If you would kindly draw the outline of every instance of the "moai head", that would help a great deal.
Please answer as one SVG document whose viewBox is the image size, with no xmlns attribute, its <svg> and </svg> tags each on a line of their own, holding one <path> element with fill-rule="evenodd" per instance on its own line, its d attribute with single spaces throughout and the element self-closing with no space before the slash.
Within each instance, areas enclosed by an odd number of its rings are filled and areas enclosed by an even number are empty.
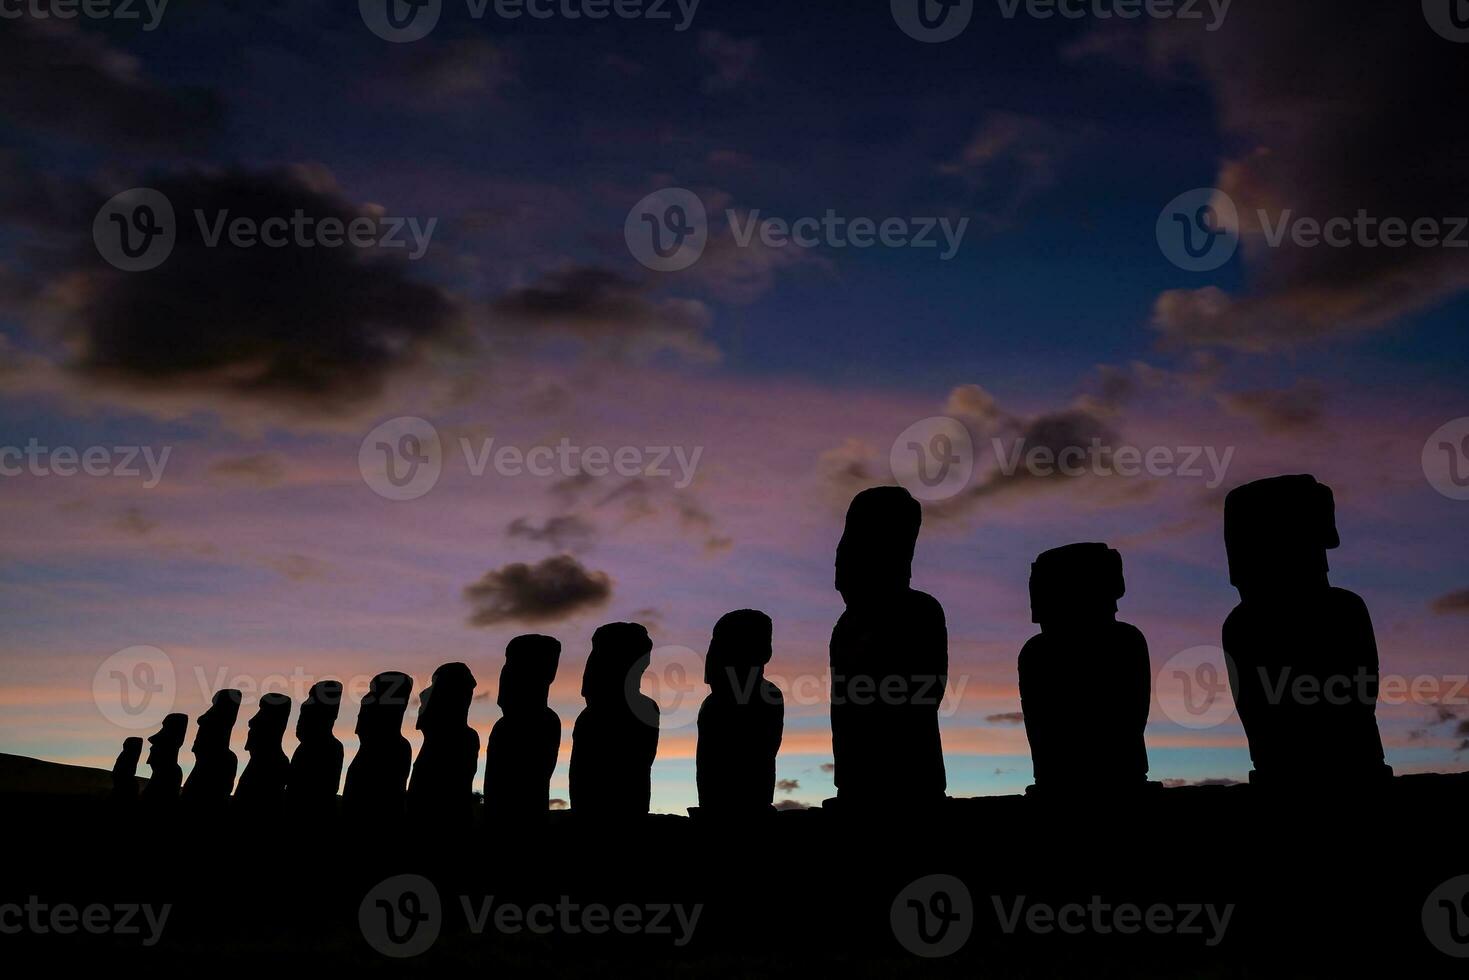
<svg viewBox="0 0 1469 980">
<path fill-rule="evenodd" d="M 1326 552 L 1340 545 L 1334 514 L 1334 498 L 1331 489 L 1307 474 L 1264 479 L 1237 488 L 1228 494 L 1225 504 L 1225 536 L 1231 582 L 1245 598 L 1273 594 L 1292 594 L 1325 587 L 1329 565 Z"/>
<path fill-rule="evenodd" d="M 298 740 L 305 741 L 312 738 L 329 737 L 338 716 L 342 695 L 342 685 L 336 681 L 328 680 L 315 683 L 303 702 L 299 713 L 295 732 Z"/>
<path fill-rule="evenodd" d="M 500 676 L 497 703 L 506 713 L 519 709 L 534 709 L 546 707 L 549 697 L 549 690 L 558 670 L 561 645 L 554 637 L 530 634 L 514 637 L 507 646 L 505 663 Z"/>
<path fill-rule="evenodd" d="M 854 498 L 847 513 L 844 531 L 837 548 L 835 587 L 850 604 L 854 596 L 880 594 L 907 589 L 911 576 L 911 566 L 922 519 L 921 505 L 902 487 L 878 487 L 863 491 Z"/>
<path fill-rule="evenodd" d="M 477 680 L 466 664 L 456 662 L 442 665 L 434 671 L 429 686 L 422 692 L 416 728 L 422 732 L 447 731 L 465 727 Z"/>
<path fill-rule="evenodd" d="M 1115 619 L 1118 600 L 1126 593 L 1120 552 L 1099 543 L 1080 543 L 1046 551 L 1032 564 L 1029 584 L 1033 622 L 1045 628 L 1064 625 L 1086 625 L 1106 622 Z"/>
<path fill-rule="evenodd" d="M 241 691 L 233 689 L 225 689 L 216 692 L 212 698 L 211 705 L 198 719 L 195 739 L 192 750 L 195 754 L 228 751 L 232 731 L 236 722 L 241 702 Z"/>
<path fill-rule="evenodd" d="M 185 738 L 188 720 L 187 715 L 180 713 L 171 713 L 164 718 L 160 730 L 148 739 L 150 749 L 147 761 L 148 766 L 176 764 L 178 754 Z"/>
<path fill-rule="evenodd" d="M 588 703 L 621 701 L 632 709 L 643 671 L 649 667 L 652 643 L 645 627 L 634 623 L 613 623 L 601 626 L 595 631 L 583 678 L 581 693 Z"/>
<path fill-rule="evenodd" d="M 370 739 L 376 736 L 401 734 L 402 722 L 412 695 L 413 681 L 408 674 L 391 671 L 377 674 L 370 683 L 369 690 L 360 702 L 358 719 L 354 730 L 359 739 Z"/>
<path fill-rule="evenodd" d="M 713 690 L 721 691 L 744 687 L 753 672 L 757 674 L 771 660 L 773 627 L 770 617 L 763 612 L 747 609 L 726 613 L 715 625 L 705 662 L 704 680 Z"/>
<path fill-rule="evenodd" d="M 245 748 L 247 752 L 278 751 L 288 724 L 291 706 L 291 698 L 277 693 L 268 693 L 261 697 L 255 714 L 250 721 Z"/>
</svg>

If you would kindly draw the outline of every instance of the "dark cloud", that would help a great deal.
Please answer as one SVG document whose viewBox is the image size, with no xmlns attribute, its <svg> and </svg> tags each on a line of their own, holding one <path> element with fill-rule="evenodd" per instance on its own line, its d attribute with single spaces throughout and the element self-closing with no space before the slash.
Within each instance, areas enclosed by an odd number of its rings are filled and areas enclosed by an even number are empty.
<svg viewBox="0 0 1469 980">
<path fill-rule="evenodd" d="M 792 800 L 781 800 L 773 803 L 773 808 L 780 811 L 791 810 L 803 810 L 810 809 L 811 805 L 803 802 Z"/>
<path fill-rule="evenodd" d="M 990 114 L 970 136 L 955 158 L 941 165 L 939 172 L 962 181 L 966 188 L 967 212 L 977 213 L 990 230 L 1004 229 L 1013 222 L 1023 205 L 1039 193 L 1057 183 L 1061 163 L 1075 141 L 1075 137 L 1064 133 L 1053 123 L 1038 117 L 1008 112 L 996 112 Z"/>
<path fill-rule="evenodd" d="M 700 301 L 683 299 L 658 299 L 650 295 L 650 287 L 604 268 L 582 266 L 564 269 L 546 276 L 538 283 L 508 292 L 493 303 L 491 308 L 501 322 L 518 329 L 568 334 L 618 355 L 644 355 L 666 350 L 704 361 L 718 357 L 717 351 L 705 335 L 711 320 L 708 308 Z"/>
<path fill-rule="evenodd" d="M 116 528 L 127 533 L 139 536 L 145 536 L 158 526 L 158 522 L 144 515 L 139 508 L 131 507 L 118 516 L 114 523 Z"/>
<path fill-rule="evenodd" d="M 606 573 L 590 571 L 570 555 L 558 555 L 534 565 L 516 563 L 488 572 L 478 581 L 464 588 L 464 597 L 474 607 L 469 621 L 471 625 L 485 627 L 510 622 L 532 624 L 556 621 L 606 604 L 611 597 L 612 581 Z"/>
<path fill-rule="evenodd" d="M 794 779 L 778 779 L 774 787 L 779 791 L 787 794 L 792 793 L 798 789 L 800 785 L 798 780 Z"/>
<path fill-rule="evenodd" d="M 1292 388 L 1284 390 L 1268 390 L 1220 394 L 1219 401 L 1232 414 L 1253 420 L 1265 431 L 1275 433 L 1303 430 L 1317 427 L 1322 421 L 1325 395 L 1321 386 L 1310 382 L 1301 382 Z"/>
<path fill-rule="evenodd" d="M 1163 786 L 1167 788 L 1223 786 L 1223 787 L 1241 785 L 1240 781 L 1228 778 L 1209 778 L 1193 781 L 1185 779 L 1172 778 L 1162 780 Z"/>
<path fill-rule="evenodd" d="M 506 536 L 547 544 L 556 550 L 578 552 L 588 547 L 595 534 L 595 528 L 591 523 L 576 515 L 558 515 L 548 519 L 539 527 L 526 518 L 518 518 L 507 527 Z"/>
<path fill-rule="evenodd" d="M 823 763 L 818 767 L 820 771 L 827 774 L 831 774 L 835 772 L 835 767 L 834 763 Z"/>
<path fill-rule="evenodd" d="M 1442 615 L 1469 613 L 1469 589 L 1462 589 L 1441 596 L 1432 601 L 1431 608 L 1436 613 Z"/>
<path fill-rule="evenodd" d="M 1223 161 L 1215 184 L 1238 206 L 1249 290 L 1236 296 L 1213 287 L 1167 292 L 1156 303 L 1154 323 L 1170 340 L 1261 351 L 1374 329 L 1469 287 L 1469 249 L 1444 247 L 1268 246 L 1257 213 L 1264 209 L 1273 225 L 1284 211 L 1319 221 L 1365 214 L 1378 220 L 1446 219 L 1462 215 L 1469 195 L 1469 138 L 1454 102 L 1434 94 L 1463 91 L 1469 83 L 1469 66 L 1461 47 L 1433 37 L 1416 5 L 1362 5 L 1349 17 L 1337 16 L 1326 3 L 1236 4 L 1223 28 L 1210 34 L 1179 23 L 1157 25 L 1153 37 L 1154 65 L 1198 73 L 1212 89 L 1222 127 L 1236 151 Z"/>
<path fill-rule="evenodd" d="M 554 798 L 549 801 L 549 809 L 554 810 L 564 810 L 569 808 L 569 804 L 566 799 Z"/>
<path fill-rule="evenodd" d="M 1024 716 L 1023 712 L 1009 712 L 986 716 L 985 721 L 990 724 L 1005 725 L 1020 725 L 1024 723 Z"/>
</svg>

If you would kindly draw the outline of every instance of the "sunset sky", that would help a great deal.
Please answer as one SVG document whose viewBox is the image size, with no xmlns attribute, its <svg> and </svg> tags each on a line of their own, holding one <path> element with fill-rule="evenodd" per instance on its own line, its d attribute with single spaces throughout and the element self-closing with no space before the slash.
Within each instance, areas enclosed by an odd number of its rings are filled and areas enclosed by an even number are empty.
<svg viewBox="0 0 1469 980">
<path fill-rule="evenodd" d="M 887 2 L 703 0 L 684 30 L 676 2 L 670 19 L 504 19 L 449 0 L 429 37 L 401 44 L 381 39 L 349 1 L 170 5 L 152 30 L 128 20 L 0 19 L 0 448 L 105 449 L 139 447 L 138 475 L 0 475 L 0 752 L 109 768 L 124 736 L 147 733 L 168 708 L 197 716 L 217 686 L 245 689 L 236 752 L 261 689 L 302 697 L 313 679 L 338 678 L 349 687 L 337 732 L 352 753 L 356 702 L 372 673 L 466 661 L 480 682 L 470 722 L 487 735 L 505 642 L 521 632 L 553 633 L 565 646 L 552 699 L 564 731 L 553 795 L 563 798 L 582 665 L 596 626 L 625 619 L 645 623 L 657 647 L 646 687 L 665 706 L 653 808 L 675 813 L 692 804 L 699 659 L 720 614 L 753 606 L 775 620 L 771 677 L 787 692 L 778 799 L 813 804 L 834 794 L 825 679 L 829 633 L 842 609 L 831 569 L 845 505 L 858 489 L 895 481 L 889 451 L 915 423 L 947 416 L 972 437 L 975 473 L 955 495 L 927 504 L 912 582 L 945 606 L 952 676 L 942 724 L 951 795 L 1020 793 L 1032 778 L 1014 672 L 1030 623 L 1026 576 L 1038 552 L 1074 541 L 1106 541 L 1123 553 L 1128 590 L 1119 615 L 1145 632 L 1158 681 L 1147 741 L 1154 780 L 1245 779 L 1250 761 L 1235 718 L 1183 725 L 1181 671 L 1196 679 L 1233 604 L 1221 534 L 1224 493 L 1259 476 L 1311 472 L 1334 489 L 1342 547 L 1331 554 L 1333 583 L 1362 594 L 1374 618 L 1384 673 L 1402 682 L 1378 709 L 1389 761 L 1399 772 L 1469 767 L 1469 503 L 1441 490 L 1436 431 L 1468 415 L 1469 230 L 1457 246 L 1270 243 L 1272 227 L 1295 218 L 1433 219 L 1449 234 L 1469 206 L 1469 144 L 1457 96 L 1469 81 L 1469 47 L 1434 32 L 1419 5 L 1233 2 L 1224 21 L 1036 17 L 981 0 L 960 37 L 925 44 L 900 29 Z M 261 220 L 296 212 L 432 229 L 422 248 L 208 246 L 193 212 Z M 108 200 L 134 187 L 158 190 L 177 212 L 177 244 L 156 269 L 124 272 L 101 255 L 93 227 Z M 669 187 L 692 191 L 710 216 L 703 257 L 680 272 L 647 269 L 624 236 L 635 204 Z M 1240 250 L 1220 268 L 1192 272 L 1172 262 L 1157 230 L 1169 202 L 1202 187 L 1234 202 Z M 824 218 L 965 229 L 955 248 L 739 243 L 751 220 Z M 378 426 L 406 416 L 430 423 L 443 451 L 439 480 L 415 499 L 389 500 L 371 469 Z M 1026 445 L 1133 448 L 1199 471 L 1045 476 L 1006 469 L 994 450 Z M 487 439 L 493 449 L 572 446 L 668 467 L 652 474 L 474 471 Z M 128 727 L 93 692 L 136 646 L 162 650 L 175 687 Z"/>
</svg>

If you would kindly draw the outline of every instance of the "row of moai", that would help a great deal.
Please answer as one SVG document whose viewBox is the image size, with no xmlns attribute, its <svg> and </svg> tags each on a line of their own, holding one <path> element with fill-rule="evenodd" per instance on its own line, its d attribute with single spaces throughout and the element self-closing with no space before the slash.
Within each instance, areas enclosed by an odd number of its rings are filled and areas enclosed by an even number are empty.
<svg viewBox="0 0 1469 980">
<path fill-rule="evenodd" d="M 1331 490 L 1308 475 L 1253 482 L 1227 495 L 1224 524 L 1230 576 L 1241 600 L 1223 627 L 1232 690 L 1254 765 L 1251 782 L 1269 786 L 1358 785 L 1390 777 L 1376 723 L 1378 657 L 1371 621 L 1360 597 L 1329 585 L 1326 551 L 1339 545 Z M 936 805 L 947 793 L 938 715 L 948 680 L 947 624 L 939 601 L 909 585 L 922 507 L 901 487 L 865 490 L 853 500 L 837 550 L 835 585 L 847 606 L 831 635 L 831 728 L 839 808 L 870 811 Z M 1019 653 L 1020 698 L 1038 793 L 1139 791 L 1149 786 L 1145 730 L 1152 698 L 1152 670 L 1145 636 L 1116 616 L 1125 588 L 1120 554 L 1103 544 L 1083 543 L 1046 551 L 1033 563 L 1030 581 L 1032 619 L 1041 629 Z M 417 727 L 424 739 L 416 761 L 401 729 L 414 681 L 399 671 L 377 675 L 361 703 L 356 728 L 359 744 L 341 796 L 347 814 L 418 816 L 440 824 L 468 819 L 481 744 L 468 719 L 476 681 L 466 664 L 441 665 L 421 695 Z M 762 673 L 772 654 L 772 622 L 762 611 L 740 609 L 719 619 L 709 645 L 704 679 L 711 689 L 699 712 L 696 773 L 700 812 L 708 818 L 770 812 L 784 718 L 783 694 Z M 647 814 L 658 739 L 659 705 L 638 690 L 653 647 L 644 626 L 614 622 L 595 631 L 580 690 L 586 703 L 574 726 L 569 776 L 572 811 L 582 817 L 614 819 Z M 526 823 L 546 819 L 562 724 L 548 703 L 562 645 L 550 636 L 525 635 L 509 643 L 497 693 L 502 714 L 485 746 L 484 795 L 489 820 Z M 299 713 L 297 752 L 288 760 L 281 746 L 292 702 L 280 694 L 262 696 L 245 747 L 250 759 L 233 792 L 238 806 L 332 809 L 343 765 L 343 745 L 331 734 L 341 701 L 342 685 L 325 680 L 313 686 Z M 151 740 L 147 800 L 211 807 L 229 800 L 238 763 L 228 744 L 240 705 L 239 691 L 220 691 L 198 722 L 194 770 L 183 786 L 177 759 L 188 718 L 174 713 Z M 120 794 L 132 793 L 141 739 L 129 739 L 115 771 Z M 1286 690 L 1318 690 L 1350 678 L 1350 697 L 1291 697 Z"/>
</svg>

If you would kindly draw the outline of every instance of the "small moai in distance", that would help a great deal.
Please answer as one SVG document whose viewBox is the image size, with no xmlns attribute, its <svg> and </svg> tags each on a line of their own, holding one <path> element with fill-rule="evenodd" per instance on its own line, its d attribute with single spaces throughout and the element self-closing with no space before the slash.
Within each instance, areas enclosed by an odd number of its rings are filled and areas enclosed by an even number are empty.
<svg viewBox="0 0 1469 980">
<path fill-rule="evenodd" d="M 222 808 L 226 806 L 233 791 L 238 768 L 238 759 L 230 747 L 232 732 L 237 719 L 242 697 L 239 690 L 225 689 L 215 692 L 210 706 L 197 720 L 195 739 L 192 748 L 196 763 L 182 789 L 182 800 L 192 808 Z"/>
<path fill-rule="evenodd" d="M 402 732 L 403 720 L 412 695 L 413 679 L 404 672 L 388 671 L 374 676 L 361 702 L 354 731 L 359 741 L 357 752 L 348 768 L 343 791 L 343 810 L 354 819 L 372 821 L 393 820 L 403 816 L 406 791 L 412 765 L 412 747 Z"/>
<path fill-rule="evenodd" d="M 658 747 L 659 704 L 639 691 L 641 675 L 649 667 L 652 643 L 645 627 L 634 623 L 611 623 L 596 629 L 583 675 L 582 694 L 586 704 L 574 724 L 572 753 L 569 768 L 569 789 L 571 812 L 577 819 L 627 820 L 648 814 L 651 802 L 651 770 Z"/>
<path fill-rule="evenodd" d="M 282 747 L 282 741 L 288 725 L 292 702 L 289 697 L 275 692 L 261 696 L 255 715 L 251 718 L 245 748 L 249 760 L 239 780 L 235 798 L 247 808 L 260 811 L 276 810 L 282 805 L 289 771 L 289 761 Z"/>
<path fill-rule="evenodd" d="M 784 705 L 781 690 L 762 675 L 772 656 L 773 626 L 769 616 L 757 610 L 741 610 L 725 614 L 715 625 L 705 663 L 704 681 L 712 689 L 701 705 L 697 723 L 696 778 L 700 817 L 720 818 L 759 815 L 771 812 L 776 782 L 776 759 L 783 736 Z"/>
<path fill-rule="evenodd" d="M 429 686 L 422 692 L 416 728 L 423 733 L 423 742 L 412 768 L 408 791 L 408 811 L 415 821 L 438 828 L 466 828 L 473 820 L 473 783 L 478 770 L 480 736 L 467 722 L 477 680 L 464 663 L 447 663 L 435 670 Z"/>
<path fill-rule="evenodd" d="M 169 806 L 177 802 L 182 781 L 182 771 L 177 759 L 187 731 L 188 717 L 181 713 L 171 713 L 164 718 L 159 731 L 148 738 L 150 748 L 146 762 L 152 772 L 143 792 L 143 802 L 153 806 Z"/>
<path fill-rule="evenodd" d="M 114 803 L 125 806 L 136 803 L 139 793 L 136 772 L 141 756 L 143 741 L 141 737 L 134 736 L 125 738 L 123 747 L 116 759 L 111 773 L 112 779 L 111 799 Z"/>
<path fill-rule="evenodd" d="M 851 503 L 836 554 L 835 585 L 846 606 L 833 631 L 830 648 L 834 780 L 841 806 L 867 810 L 912 810 L 940 805 L 945 797 L 946 780 L 938 713 L 948 682 L 947 628 L 943 608 L 934 597 L 910 587 L 913 558 L 922 520 L 921 505 L 901 487 L 877 487 L 860 492 Z"/>
<path fill-rule="evenodd" d="M 313 684 L 299 711 L 296 728 L 298 745 L 290 760 L 287 788 L 287 799 L 295 811 L 328 817 L 333 811 L 342 773 L 344 747 L 332 732 L 339 713 L 343 689 L 339 681 L 327 680 Z"/>
<path fill-rule="evenodd" d="M 1152 673 L 1146 637 L 1134 626 L 1117 620 L 1118 601 L 1126 593 L 1121 554 L 1102 543 L 1073 544 L 1042 553 L 1032 565 L 1030 581 L 1032 620 L 1042 631 L 1025 644 L 1019 656 L 1019 685 L 1025 728 L 1031 750 L 1036 790 L 1091 793 L 1145 788 L 1149 766 L 1144 734 L 1151 703 Z"/>
<path fill-rule="evenodd" d="M 524 634 L 509 641 L 496 699 L 503 716 L 493 727 L 487 740 L 484 786 L 487 823 L 529 825 L 544 823 L 549 814 L 550 782 L 558 758 L 561 733 L 561 720 L 548 704 L 550 687 L 557 674 L 561 645 L 554 637 Z"/>
<path fill-rule="evenodd" d="M 1376 783 L 1390 776 L 1375 715 L 1379 684 L 1379 657 L 1369 611 L 1359 595 L 1330 585 L 1327 551 L 1340 546 L 1332 490 L 1307 474 L 1259 480 L 1230 491 L 1225 502 L 1225 537 L 1231 581 L 1242 599 L 1224 623 L 1223 638 L 1237 710 L 1247 736 L 1253 765 L 1252 784 L 1280 788 Z"/>
</svg>

